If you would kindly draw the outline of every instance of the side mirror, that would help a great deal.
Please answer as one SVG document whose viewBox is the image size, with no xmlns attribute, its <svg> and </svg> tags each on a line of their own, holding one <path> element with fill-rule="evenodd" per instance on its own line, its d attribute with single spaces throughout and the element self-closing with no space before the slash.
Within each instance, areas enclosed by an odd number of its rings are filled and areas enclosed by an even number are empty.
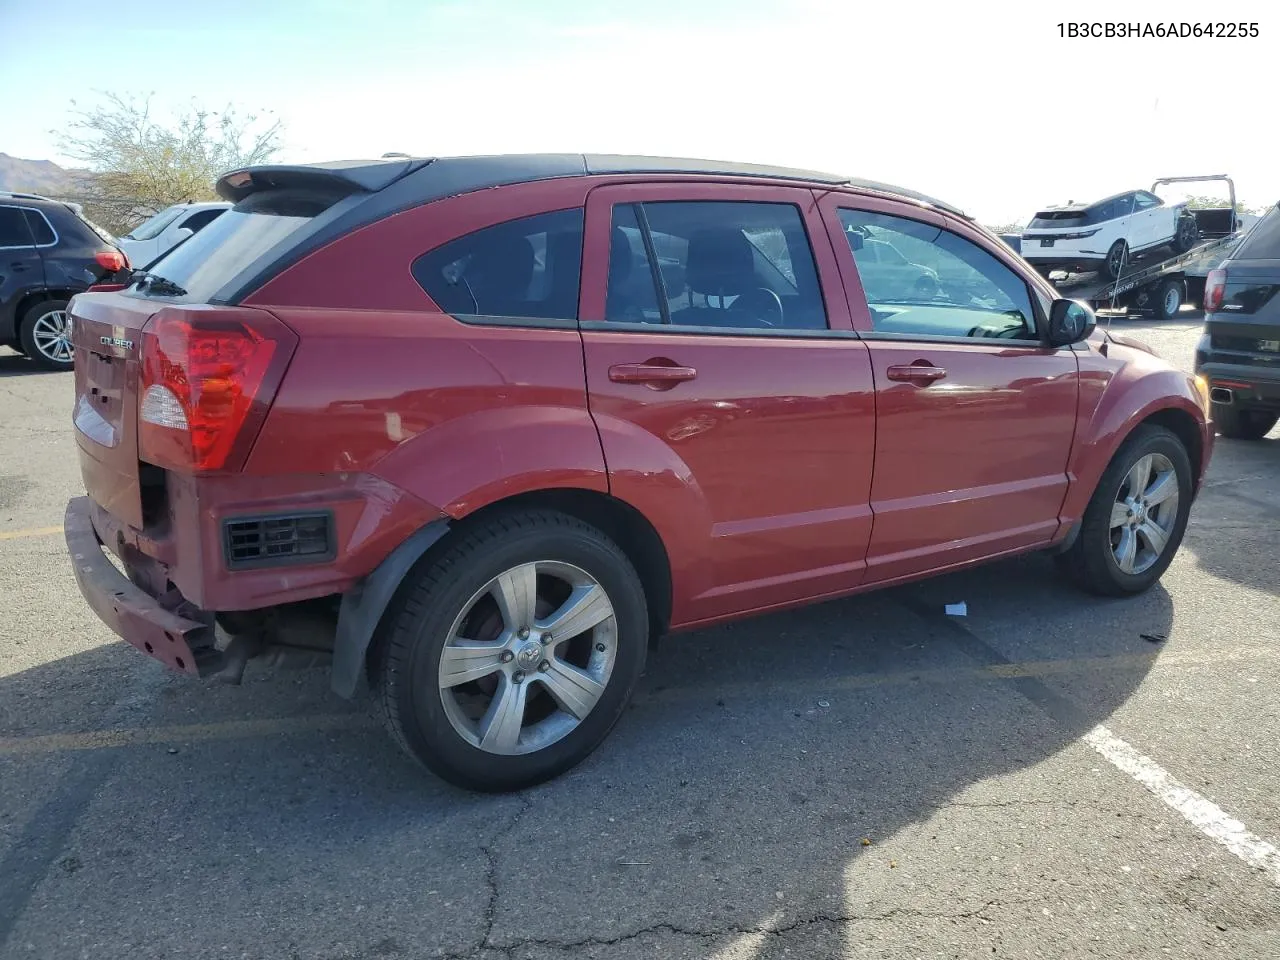
<svg viewBox="0 0 1280 960">
<path fill-rule="evenodd" d="M 851 250 L 856 252 L 863 248 L 863 236 L 860 232 L 853 230 L 847 230 L 846 234 Z"/>
<path fill-rule="evenodd" d="M 1054 301 L 1050 310 L 1048 336 L 1049 345 L 1057 347 L 1066 346 L 1079 342 L 1091 335 L 1096 326 L 1096 317 L 1091 309 L 1079 301 L 1060 299 Z"/>
</svg>

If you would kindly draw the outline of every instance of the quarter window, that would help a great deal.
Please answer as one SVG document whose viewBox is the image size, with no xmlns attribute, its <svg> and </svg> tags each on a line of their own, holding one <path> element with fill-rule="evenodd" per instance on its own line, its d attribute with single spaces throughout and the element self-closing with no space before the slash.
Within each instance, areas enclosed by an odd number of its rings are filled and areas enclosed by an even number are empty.
<svg viewBox="0 0 1280 960">
<path fill-rule="evenodd" d="M 0 206 L 0 247 L 19 247 L 32 245 L 32 239 L 22 210 L 14 207 Z"/>
<path fill-rule="evenodd" d="M 55 243 L 56 236 L 49 222 L 41 212 L 28 208 L 25 213 L 32 237 L 37 246 L 47 246 Z"/>
<path fill-rule="evenodd" d="M 859 210 L 840 209 L 843 231 L 852 251 L 876 331 L 907 336 L 940 336 L 973 338 L 1034 339 L 1036 330 L 1028 286 L 1017 274 L 982 247 L 950 231 L 910 219 Z"/>
<path fill-rule="evenodd" d="M 753 330 L 826 330 L 827 321 L 813 255 L 798 207 L 781 203 L 701 201 L 664 201 L 650 203 L 618 205 L 613 208 L 606 315 L 608 321 L 661 323 L 681 327 Z"/>
<path fill-rule="evenodd" d="M 454 315 L 554 319 L 577 319 L 582 246 L 583 214 L 581 208 L 553 212 L 501 223 L 458 238 L 417 258 L 412 265 L 413 276 L 435 303 L 446 312 Z"/>
</svg>

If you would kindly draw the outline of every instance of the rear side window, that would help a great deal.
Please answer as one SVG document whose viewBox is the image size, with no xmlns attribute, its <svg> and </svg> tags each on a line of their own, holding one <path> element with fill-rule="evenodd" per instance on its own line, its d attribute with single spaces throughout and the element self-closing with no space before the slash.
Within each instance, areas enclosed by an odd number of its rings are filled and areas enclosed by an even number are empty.
<svg viewBox="0 0 1280 960">
<path fill-rule="evenodd" d="M 218 208 L 199 211 L 188 217 L 180 226 L 183 228 L 189 229 L 194 233 L 198 232 L 209 224 L 225 211 Z"/>
<path fill-rule="evenodd" d="M 798 207 L 787 203 L 665 201 L 614 206 L 605 319 L 609 321 L 662 323 L 685 327 L 712 327 L 742 330 L 826 330 L 827 321 L 813 255 Z"/>
<path fill-rule="evenodd" d="M 32 240 L 23 210 L 14 207 L 0 206 L 0 247 L 15 247 L 32 246 Z"/>
<path fill-rule="evenodd" d="M 906 336 L 941 336 L 971 338 L 1034 339 L 1034 315 L 1028 287 L 1022 278 L 982 247 L 950 231 L 910 219 L 860 210 L 840 209 L 841 223 L 856 263 L 875 331 Z M 885 258 L 885 249 L 893 249 L 901 257 Z"/>
<path fill-rule="evenodd" d="M 1244 238 L 1239 248 L 1230 258 L 1237 260 L 1252 259 L 1280 259 L 1280 203 L 1256 223 Z"/>
<path fill-rule="evenodd" d="M 41 246 L 53 245 L 56 241 L 56 236 L 52 227 L 49 222 L 41 212 L 29 209 L 25 211 L 30 231 L 36 245 Z"/>
<path fill-rule="evenodd" d="M 203 302 L 209 300 L 222 288 L 284 240 L 331 206 L 339 198 L 332 193 L 296 188 L 254 192 L 185 242 L 180 244 L 147 268 L 151 272 L 172 282 L 187 291 L 184 299 Z"/>
<path fill-rule="evenodd" d="M 583 210 L 577 208 L 535 215 L 494 225 L 460 237 L 418 257 L 412 265 L 412 275 L 439 308 L 452 315 L 545 319 L 577 319 L 583 234 Z"/>
</svg>

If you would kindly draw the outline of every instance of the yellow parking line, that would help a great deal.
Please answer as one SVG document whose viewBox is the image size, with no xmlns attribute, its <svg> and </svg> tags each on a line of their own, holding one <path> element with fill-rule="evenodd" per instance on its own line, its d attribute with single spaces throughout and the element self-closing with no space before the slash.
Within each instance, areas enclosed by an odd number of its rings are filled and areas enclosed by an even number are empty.
<svg viewBox="0 0 1280 960">
<path fill-rule="evenodd" d="M 374 724 L 373 718 L 364 714 L 330 714 L 295 717 L 226 721 L 202 724 L 166 726 L 53 734 L 14 738 L 0 738 L 0 757 L 105 749 L 131 746 L 225 740 L 335 730 L 352 730 L 364 728 Z"/>
<path fill-rule="evenodd" d="M 0 531 L 0 540 L 6 540 L 41 537 L 61 533 L 63 532 L 63 525 L 12 531 Z"/>
</svg>

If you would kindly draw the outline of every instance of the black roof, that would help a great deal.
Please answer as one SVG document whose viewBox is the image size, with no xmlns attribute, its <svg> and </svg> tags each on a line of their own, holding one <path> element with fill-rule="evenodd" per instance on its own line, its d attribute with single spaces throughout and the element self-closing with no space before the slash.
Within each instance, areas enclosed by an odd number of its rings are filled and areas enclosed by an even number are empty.
<svg viewBox="0 0 1280 960">
<path fill-rule="evenodd" d="M 352 160 L 300 165 L 260 165 L 227 173 L 218 182 L 218 193 L 227 200 L 238 201 L 256 190 L 302 182 L 317 186 L 326 184 L 347 191 L 377 192 L 409 177 L 420 187 L 419 203 L 487 187 L 562 177 L 617 174 L 689 174 L 713 176 L 753 177 L 848 187 L 901 197 L 967 218 L 958 208 L 926 195 L 894 185 L 805 169 L 701 159 L 619 155 L 573 154 L 516 154 L 508 155 L 438 158 L 415 158 L 393 155 L 377 160 Z"/>
<path fill-rule="evenodd" d="M 417 159 L 394 154 L 378 160 L 353 160 L 301 165 L 258 165 L 231 171 L 219 178 L 216 190 L 221 197 L 237 204 L 264 189 L 301 188 L 330 194 L 332 201 L 328 208 L 263 256 L 214 295 L 214 302 L 234 304 L 283 268 L 339 236 L 405 210 L 448 197 L 483 189 L 532 181 L 592 175 L 681 173 L 711 176 L 754 177 L 836 187 L 843 186 L 902 198 L 970 219 L 958 209 L 914 191 L 871 181 L 800 169 L 693 159 L 589 154 L 520 154 L 508 155 Z"/>
</svg>

